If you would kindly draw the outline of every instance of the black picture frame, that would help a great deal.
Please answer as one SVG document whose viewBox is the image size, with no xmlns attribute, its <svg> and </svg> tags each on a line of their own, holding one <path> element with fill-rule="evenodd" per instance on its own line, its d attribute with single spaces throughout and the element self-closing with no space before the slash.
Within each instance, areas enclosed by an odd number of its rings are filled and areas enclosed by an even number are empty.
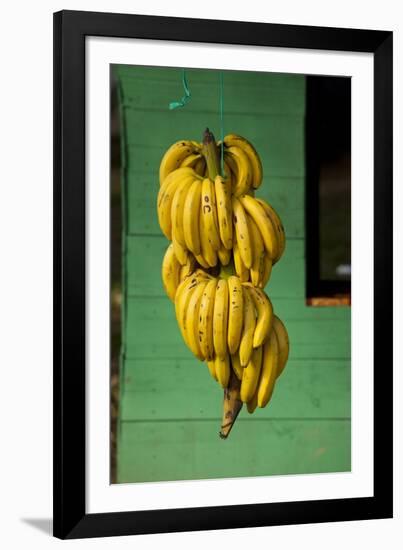
<svg viewBox="0 0 403 550">
<path fill-rule="evenodd" d="M 392 517 L 392 208 L 392 32 L 288 25 L 69 11 L 54 13 L 54 536 L 61 538 L 76 538 L 200 530 L 371 519 Z M 374 493 L 373 497 L 196 508 L 87 514 L 85 493 L 86 425 L 85 415 L 86 395 L 85 373 L 86 363 L 86 265 L 85 130 L 85 40 L 87 36 L 121 37 L 136 39 L 166 40 L 343 51 L 374 53 L 374 223 L 375 227 L 374 320 L 374 412 Z"/>
</svg>

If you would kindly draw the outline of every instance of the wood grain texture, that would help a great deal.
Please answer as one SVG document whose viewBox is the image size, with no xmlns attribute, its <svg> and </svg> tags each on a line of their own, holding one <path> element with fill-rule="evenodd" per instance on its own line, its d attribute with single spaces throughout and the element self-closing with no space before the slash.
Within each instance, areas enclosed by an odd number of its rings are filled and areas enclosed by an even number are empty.
<svg viewBox="0 0 403 550">
<path fill-rule="evenodd" d="M 156 204 L 159 162 L 166 148 L 175 141 L 184 138 L 200 140 L 202 132 L 207 125 L 219 136 L 218 95 L 218 73 L 214 71 L 190 70 L 187 75 L 193 98 L 184 109 L 168 111 L 168 103 L 183 96 L 181 69 L 120 66 L 115 68 L 122 99 L 122 118 L 126 129 L 121 141 L 125 152 L 126 226 L 124 259 L 126 288 L 123 298 L 125 306 L 124 342 L 121 378 L 118 453 L 118 482 L 125 482 L 232 477 L 260 475 L 345 471 L 350 469 L 350 312 L 347 306 L 314 308 L 306 305 L 305 288 L 304 195 L 304 133 L 305 83 L 303 75 L 225 72 L 225 133 L 237 132 L 253 142 L 262 158 L 265 180 L 256 194 L 272 204 L 281 215 L 287 236 L 286 252 L 273 271 L 266 289 L 272 300 L 275 311 L 287 325 L 291 344 L 289 364 L 278 382 L 270 406 L 251 415 L 243 409 L 227 441 L 218 439 L 221 417 L 222 391 L 209 375 L 206 365 L 194 358 L 183 342 L 176 323 L 173 305 L 164 293 L 160 275 L 162 258 L 168 243 L 158 227 Z"/>
<path fill-rule="evenodd" d="M 245 136 L 253 143 L 263 158 L 270 158 L 270 162 L 265 163 L 264 171 L 267 178 L 278 177 L 295 177 L 300 178 L 304 176 L 303 165 L 298 161 L 303 154 L 303 135 L 304 127 L 302 117 L 291 115 L 278 116 L 270 115 L 266 117 L 257 114 L 251 115 L 237 116 L 236 129 L 231 126 L 227 129 Z M 148 112 L 125 109 L 128 127 L 137 127 L 137 132 L 133 132 L 127 144 L 129 154 L 127 159 L 129 172 L 155 173 L 167 146 L 177 141 L 179 136 L 185 136 L 189 139 L 201 141 L 201 135 L 210 117 L 207 113 L 191 113 L 193 124 L 189 125 L 188 114 L 184 109 L 178 112 L 175 124 L 161 125 L 161 113 L 152 111 Z M 215 133 L 217 140 L 219 135 L 219 124 L 218 119 L 211 129 Z M 154 132 L 143 133 L 147 136 L 143 139 L 141 129 L 145 129 L 148 125 L 153 128 Z M 262 127 L 262 119 L 267 126 Z"/>
<path fill-rule="evenodd" d="M 121 419 L 125 421 L 161 419 L 208 419 L 220 417 L 222 392 L 217 383 L 210 377 L 205 363 L 191 359 L 128 360 L 125 367 L 124 388 L 121 404 Z M 254 415 L 249 415 L 245 409 L 240 413 L 248 422 L 256 418 L 316 418 L 350 418 L 350 369 L 349 360 L 290 359 L 287 369 L 277 382 L 273 398 L 269 406 L 264 409 L 258 409 Z"/>
<path fill-rule="evenodd" d="M 122 422 L 119 477 L 119 482 L 147 481 L 238 477 L 350 471 L 350 420 L 255 420 L 251 422 L 238 418 L 230 437 L 223 442 L 218 436 L 220 421 L 214 420 L 200 421 L 180 421 Z"/>
</svg>

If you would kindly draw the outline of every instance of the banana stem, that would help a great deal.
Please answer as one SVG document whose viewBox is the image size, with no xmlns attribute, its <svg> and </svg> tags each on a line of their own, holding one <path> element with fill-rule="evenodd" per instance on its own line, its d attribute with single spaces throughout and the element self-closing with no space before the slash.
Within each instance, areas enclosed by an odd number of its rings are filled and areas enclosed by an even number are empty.
<svg viewBox="0 0 403 550">
<path fill-rule="evenodd" d="M 240 387 L 241 383 L 236 376 L 232 369 L 231 370 L 230 380 L 228 386 L 224 391 L 223 413 L 221 429 L 219 433 L 220 438 L 225 439 L 227 438 L 243 405 L 243 404 L 240 398 Z"/>
<path fill-rule="evenodd" d="M 215 140 L 213 133 L 212 134 L 207 127 L 203 134 L 202 149 L 202 153 L 206 161 L 208 172 L 209 177 L 213 182 L 218 174 L 220 176 L 220 163 L 217 146 Z"/>
<path fill-rule="evenodd" d="M 222 278 L 227 279 L 231 276 L 235 274 L 235 269 L 233 259 L 231 258 L 230 262 L 226 266 L 220 264 L 220 269 L 219 276 Z"/>
</svg>

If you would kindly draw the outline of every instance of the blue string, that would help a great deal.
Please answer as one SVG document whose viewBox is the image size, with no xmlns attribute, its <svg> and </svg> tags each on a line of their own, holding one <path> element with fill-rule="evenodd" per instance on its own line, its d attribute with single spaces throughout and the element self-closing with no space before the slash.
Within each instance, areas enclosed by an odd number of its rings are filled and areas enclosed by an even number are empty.
<svg viewBox="0 0 403 550">
<path fill-rule="evenodd" d="M 182 81 L 185 94 L 181 99 L 181 100 L 169 103 L 169 109 L 172 110 L 179 108 L 184 107 L 186 104 L 191 98 L 191 94 L 188 85 L 186 75 L 186 69 L 183 69 Z"/>
<path fill-rule="evenodd" d="M 221 70 L 220 75 L 220 122 L 221 144 L 221 173 L 224 177 L 225 176 L 224 169 L 224 101 L 223 78 L 223 73 Z"/>
</svg>

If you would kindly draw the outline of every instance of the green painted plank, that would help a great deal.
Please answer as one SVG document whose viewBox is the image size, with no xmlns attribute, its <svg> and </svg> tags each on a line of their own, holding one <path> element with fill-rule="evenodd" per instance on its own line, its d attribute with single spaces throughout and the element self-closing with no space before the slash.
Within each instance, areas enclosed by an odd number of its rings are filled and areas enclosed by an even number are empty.
<svg viewBox="0 0 403 550">
<path fill-rule="evenodd" d="M 228 71 L 223 71 L 224 79 L 224 85 L 229 86 L 233 92 L 232 86 L 247 85 L 252 87 L 285 90 L 292 88 L 298 97 L 304 97 L 305 83 L 305 79 L 303 75 L 268 72 L 248 71 Z M 155 94 L 161 86 L 167 83 L 173 83 L 177 84 L 179 93 L 183 90 L 182 83 L 182 79 L 183 69 L 175 67 L 157 67 L 129 65 L 116 65 L 114 68 L 115 75 L 122 82 L 124 91 L 130 90 L 139 81 L 146 80 L 149 84 L 148 93 Z M 189 85 L 202 84 L 208 85 L 212 87 L 217 86 L 219 71 L 210 69 L 201 69 L 187 68 L 187 78 Z"/>
<path fill-rule="evenodd" d="M 128 236 L 128 243 L 127 267 L 128 275 L 128 296 L 164 296 L 165 294 L 162 283 L 161 274 L 161 268 L 163 257 L 170 242 L 162 235 L 149 236 Z"/>
<path fill-rule="evenodd" d="M 240 84 L 226 82 L 224 92 L 226 124 L 230 127 L 233 115 L 244 114 L 246 104 L 250 106 L 248 113 L 265 115 L 270 114 L 280 114 L 303 115 L 305 106 L 303 96 L 295 94 L 295 88 L 272 87 L 252 85 L 247 81 Z M 126 84 L 124 91 L 124 107 L 130 109 L 150 111 L 160 111 L 164 116 L 170 102 L 183 95 L 179 81 L 150 81 L 146 79 L 139 78 L 130 81 L 130 85 Z M 186 106 L 188 114 L 199 113 L 210 114 L 216 116 L 219 100 L 219 89 L 216 82 L 214 86 L 209 83 L 201 83 L 194 78 L 191 87 L 192 99 Z M 150 84 L 156 86 L 153 94 L 149 93 Z"/>
<path fill-rule="evenodd" d="M 160 161 L 167 148 L 179 139 L 189 139 L 200 140 L 202 133 L 207 125 L 219 136 L 219 121 L 218 117 L 198 113 L 194 113 L 190 119 L 185 109 L 175 111 L 175 119 L 171 119 L 168 123 L 161 123 L 166 119 L 159 112 L 137 111 L 125 108 L 125 114 L 127 125 L 128 170 L 146 172 L 157 173 Z M 304 153 L 303 144 L 304 122 L 303 118 L 299 116 L 271 115 L 264 116 L 245 113 L 236 117 L 236 123 L 231 124 L 231 131 L 238 133 L 250 140 L 256 148 L 262 160 L 264 170 L 267 177 L 304 177 Z"/>
<path fill-rule="evenodd" d="M 221 478 L 351 471 L 350 420 L 257 420 L 250 422 L 239 419 L 227 441 L 219 440 L 218 434 L 220 422 L 215 421 L 149 422 L 123 422 L 118 475 L 118 482 L 129 482 L 192 479 Z"/>
<path fill-rule="evenodd" d="M 162 235 L 158 222 L 156 207 L 157 198 L 159 187 L 157 164 L 155 169 L 146 173 L 130 172 L 127 175 L 129 221 L 128 233 L 133 233 Z M 256 193 L 256 196 L 265 199 L 278 211 L 286 231 L 287 239 L 304 237 L 304 211 L 303 207 L 304 195 L 304 180 L 300 178 L 277 178 L 273 177 L 265 179 L 262 185 Z"/>
<path fill-rule="evenodd" d="M 314 308 L 305 306 L 301 299 L 278 299 L 273 302 L 274 310 L 286 324 L 289 333 L 291 344 L 291 352 L 297 358 L 350 358 L 350 308 L 345 307 L 329 308 Z M 126 358 L 186 358 L 191 357 L 191 353 L 184 344 L 177 326 L 173 305 L 168 298 L 150 297 L 128 298 L 128 315 L 126 328 L 127 332 L 126 337 L 127 343 Z"/>
<path fill-rule="evenodd" d="M 211 377 L 205 365 L 196 359 L 178 360 L 157 359 L 155 360 L 130 360 L 126 362 L 124 384 L 125 388 L 121 403 L 121 420 L 199 419 L 221 418 L 222 390 Z M 295 359 L 289 361 L 286 369 L 278 381 L 270 405 L 263 409 L 257 409 L 254 415 L 249 415 L 245 409 L 240 414 L 251 422 L 255 418 L 348 418 L 350 414 L 350 360 L 331 361 L 327 360 L 301 360 Z"/>
<path fill-rule="evenodd" d="M 127 291 L 129 296 L 165 296 L 161 278 L 161 265 L 166 249 L 169 244 L 165 236 L 149 236 L 129 236 L 127 240 L 127 270 L 128 274 Z M 304 242 L 300 240 L 288 240 L 286 251 L 281 261 L 274 266 L 271 278 L 266 289 L 272 299 L 279 297 L 305 297 L 304 274 Z"/>
</svg>

